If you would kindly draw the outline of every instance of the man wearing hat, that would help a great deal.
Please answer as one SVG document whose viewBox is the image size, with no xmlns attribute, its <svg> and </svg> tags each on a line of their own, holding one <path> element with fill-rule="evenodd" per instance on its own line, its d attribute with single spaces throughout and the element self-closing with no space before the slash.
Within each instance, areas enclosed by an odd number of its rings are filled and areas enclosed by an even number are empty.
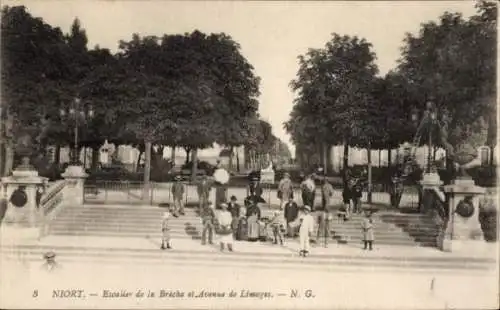
<svg viewBox="0 0 500 310">
<path fill-rule="evenodd" d="M 178 174 L 175 178 L 175 182 L 172 186 L 171 191 L 173 196 L 174 216 L 178 214 L 184 215 L 184 205 L 183 200 L 185 189 L 184 190 L 184 185 L 181 181 L 181 178 Z"/>
<path fill-rule="evenodd" d="M 286 221 L 287 229 L 287 233 L 288 237 L 293 238 L 296 236 L 297 231 L 297 227 L 295 224 L 299 214 L 299 208 L 296 202 L 294 201 L 292 195 L 291 197 L 290 195 L 289 200 L 285 205 L 284 210 L 284 216 Z"/>
<path fill-rule="evenodd" d="M 308 175 L 305 179 L 301 184 L 301 188 L 303 204 L 306 205 L 313 207 L 316 193 L 316 186 L 312 175 Z"/>
<path fill-rule="evenodd" d="M 240 206 L 237 202 L 237 200 L 236 196 L 232 195 L 230 198 L 230 202 L 228 204 L 228 210 L 231 214 L 233 219 L 231 227 L 232 227 L 234 237 L 236 238 L 236 236 L 240 215 Z"/>
<path fill-rule="evenodd" d="M 200 181 L 197 186 L 197 190 L 199 199 L 199 210 L 201 211 L 204 205 L 208 204 L 209 194 L 211 190 L 211 185 L 209 181 L 207 179 L 206 175 L 203 175 Z"/>
<path fill-rule="evenodd" d="M 51 251 L 44 254 L 43 257 L 45 259 L 45 263 L 41 266 L 41 269 L 45 270 L 50 272 L 61 268 L 61 267 L 55 260 L 56 254 L 53 252 Z"/>
<path fill-rule="evenodd" d="M 209 244 L 213 244 L 213 237 L 215 221 L 215 215 L 213 203 L 209 202 L 203 206 L 200 213 L 201 220 L 203 227 L 202 233 L 201 244 L 205 246 L 207 238 L 207 232 L 208 234 L 208 240 Z"/>
<path fill-rule="evenodd" d="M 278 197 L 280 200 L 280 210 L 284 209 L 284 205 L 288 202 L 290 197 L 294 198 L 293 197 L 293 188 L 289 173 L 285 172 L 283 178 L 280 182 L 278 188 Z"/>
<path fill-rule="evenodd" d="M 310 238 L 314 230 L 314 219 L 311 215 L 311 208 L 307 204 L 304 208 L 304 214 L 301 219 L 300 230 L 299 229 L 300 248 L 299 255 L 305 257 L 308 255 L 310 246 Z"/>
<path fill-rule="evenodd" d="M 390 197 L 390 202 L 392 207 L 394 208 L 398 208 L 400 204 L 401 199 L 404 187 L 403 183 L 403 179 L 397 173 L 391 178 Z"/>
</svg>

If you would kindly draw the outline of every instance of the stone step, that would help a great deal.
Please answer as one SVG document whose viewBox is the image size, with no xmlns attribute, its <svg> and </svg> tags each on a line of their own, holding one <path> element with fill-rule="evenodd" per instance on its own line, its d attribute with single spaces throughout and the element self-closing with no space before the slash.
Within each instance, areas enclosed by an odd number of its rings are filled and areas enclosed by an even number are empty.
<svg viewBox="0 0 500 310">
<path fill-rule="evenodd" d="M 295 269 L 300 268 L 316 268 L 323 269 L 351 267 L 372 269 L 386 268 L 395 270 L 414 269 L 423 269 L 441 271 L 489 271 L 494 269 L 494 262 L 483 260 L 464 259 L 460 260 L 448 259 L 423 259 L 384 257 L 370 256 L 369 252 L 361 252 L 359 256 L 337 255 L 324 255 L 311 253 L 309 257 L 305 258 L 299 257 L 297 253 L 282 253 L 240 252 L 236 251 L 232 253 L 217 251 L 216 247 L 205 247 L 205 251 L 187 250 L 168 250 L 164 251 L 153 249 L 113 249 L 53 247 L 47 248 L 40 247 L 26 248 L 3 248 L 1 250 L 2 258 L 13 260 L 21 258 L 30 261 L 42 261 L 42 256 L 48 249 L 57 252 L 57 261 L 63 264 L 68 261 L 82 261 L 119 264 L 124 262 L 148 264 L 177 264 L 181 263 L 197 265 L 204 264 L 208 266 L 218 265 L 226 267 L 237 266 L 251 266 L 260 267 L 265 266 L 276 269 L 285 268 Z"/>
<path fill-rule="evenodd" d="M 74 236 L 78 235 L 93 236 L 149 237 L 160 238 L 161 217 L 165 209 L 161 207 L 141 206 L 122 206 L 89 205 L 82 207 L 74 207 L 63 210 L 51 224 L 50 234 Z M 437 234 L 436 227 L 428 224 L 419 223 L 421 214 L 394 214 L 388 211 L 383 211 L 373 216 L 375 226 L 374 231 L 376 242 L 380 244 L 407 245 L 417 245 L 421 242 L 433 243 Z M 187 239 L 191 238 L 199 239 L 202 231 L 202 224 L 194 208 L 185 208 L 186 215 L 178 217 L 171 217 L 170 224 L 172 229 L 171 233 L 174 238 Z M 347 242 L 361 242 L 362 234 L 360 228 L 364 216 L 359 214 L 353 214 L 349 221 L 339 222 L 335 219 L 331 224 L 332 230 L 332 236 L 342 240 L 350 240 Z M 262 211 L 262 215 L 268 217 L 272 215 L 273 210 L 265 207 Z M 409 225 L 419 226 L 419 231 L 413 231 Z M 272 232 L 268 231 L 270 237 Z"/>
<path fill-rule="evenodd" d="M 138 233 L 143 232 L 160 232 L 160 225 L 139 225 L 135 223 L 128 223 L 124 225 L 120 223 L 107 223 L 107 225 L 99 225 L 95 223 L 80 223 L 76 224 L 66 223 L 57 223 L 50 226 L 50 230 L 62 232 L 67 231 L 122 231 Z M 185 232 L 186 230 L 193 231 L 202 231 L 203 227 L 198 221 L 197 223 L 176 223 L 171 225 L 171 231 Z M 411 239 L 411 237 L 399 231 L 389 231 L 382 229 L 375 229 L 374 233 L 377 238 L 387 237 L 392 238 L 400 238 Z M 355 229 L 343 228 L 334 228 L 330 230 L 336 234 L 349 235 L 361 235 L 362 233 L 359 228 Z M 423 233 L 418 236 L 434 236 L 431 234 Z M 272 230 L 269 227 L 268 231 L 270 234 Z"/>
<path fill-rule="evenodd" d="M 100 232 L 96 231 L 51 231 L 50 234 L 57 236 L 74 236 L 109 237 L 132 238 L 144 238 L 156 240 L 161 240 L 161 233 L 155 232 L 134 232 L 104 231 Z M 397 245 L 414 246 L 418 244 L 413 239 L 396 238 L 376 238 L 376 244 L 383 245 Z M 181 232 L 171 232 L 172 240 L 181 239 L 201 240 L 201 231 L 191 233 Z M 349 236 L 349 238 L 341 237 L 342 243 L 351 243 L 362 244 L 362 238 L 359 236 Z M 338 242 L 338 236 L 330 236 L 328 243 L 332 244 Z M 298 243 L 297 239 L 293 240 L 287 240 L 286 243 Z M 324 242 L 321 236 L 317 243 L 321 244 Z M 214 240 L 218 237 L 215 234 Z"/>
<path fill-rule="evenodd" d="M 147 222 L 143 223 L 131 222 L 85 222 L 81 221 L 76 223 L 69 221 L 58 221 L 57 223 L 53 223 L 49 226 L 54 229 L 72 229 L 74 230 L 82 228 L 92 229 L 94 228 L 99 229 L 104 227 L 111 230 L 119 228 L 121 229 L 136 230 L 141 230 L 145 229 L 150 230 L 157 230 L 161 229 L 161 223 L 155 223 Z M 188 226 L 191 227 L 202 228 L 202 223 L 201 225 L 199 218 L 195 221 L 184 222 L 178 222 L 170 223 L 169 226 L 172 230 L 184 229 Z"/>
</svg>

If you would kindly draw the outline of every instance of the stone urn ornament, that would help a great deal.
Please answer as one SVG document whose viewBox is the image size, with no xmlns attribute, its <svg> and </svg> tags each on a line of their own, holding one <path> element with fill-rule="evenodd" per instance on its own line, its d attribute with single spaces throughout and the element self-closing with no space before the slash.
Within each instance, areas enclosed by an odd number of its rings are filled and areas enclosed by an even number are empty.
<svg viewBox="0 0 500 310">
<path fill-rule="evenodd" d="M 16 146 L 15 152 L 20 156 L 21 156 L 21 165 L 16 168 L 19 170 L 32 170 L 34 169 L 30 162 L 30 158 L 33 154 L 33 142 L 31 136 L 28 134 L 24 134 L 18 139 L 18 143 Z"/>
</svg>

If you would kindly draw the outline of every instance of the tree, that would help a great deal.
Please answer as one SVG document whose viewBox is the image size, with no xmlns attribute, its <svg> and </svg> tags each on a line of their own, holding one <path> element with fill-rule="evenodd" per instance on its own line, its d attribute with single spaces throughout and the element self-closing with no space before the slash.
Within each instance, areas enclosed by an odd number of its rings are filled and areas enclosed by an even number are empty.
<svg viewBox="0 0 500 310">
<path fill-rule="evenodd" d="M 252 68 L 239 52 L 239 46 L 229 37 L 223 34 L 212 34 L 208 36 L 198 31 L 189 34 L 181 35 L 166 35 L 161 38 L 151 37 L 140 38 L 136 34 L 130 42 L 122 42 L 120 57 L 130 70 L 141 76 L 141 81 L 133 80 L 130 84 L 137 89 L 142 83 L 143 91 L 149 89 L 149 102 L 135 104 L 128 118 L 135 126 L 134 131 L 141 136 L 148 136 L 153 143 L 184 147 L 189 154 L 192 150 L 193 161 L 196 161 L 196 150 L 210 146 L 215 142 L 231 147 L 242 145 L 248 137 L 249 133 L 246 125 L 254 116 L 259 105 L 255 98 L 258 94 L 258 79 L 253 75 Z M 193 165 L 193 176 L 197 166 Z M 135 117 L 140 110 L 142 115 Z"/>
<path fill-rule="evenodd" d="M 62 90 L 57 86 L 67 78 L 68 67 L 65 58 L 67 54 L 64 37 L 60 29 L 51 27 L 40 18 L 35 18 L 29 14 L 24 6 L 6 7 L 2 8 L 2 29 L 1 33 L 2 47 L 2 99 L 5 111 L 2 115 L 5 119 L 5 126 L 1 140 L 5 141 L 3 152 L 6 156 L 3 174 L 8 174 L 12 170 L 16 137 L 26 134 L 36 141 L 35 146 L 43 152 L 42 144 L 46 130 L 46 115 L 58 110 L 54 104 L 59 98 Z"/>
<path fill-rule="evenodd" d="M 290 160 L 292 157 L 290 150 L 288 146 L 285 142 L 278 138 L 276 138 L 275 141 L 275 145 L 271 151 L 271 156 L 275 159 L 277 164 L 279 165 L 288 164 Z"/>
<path fill-rule="evenodd" d="M 446 139 L 442 139 L 441 145 L 446 144 L 449 150 L 448 155 L 452 155 L 458 149 L 473 149 L 485 143 L 494 144 L 496 128 L 496 119 L 490 116 L 496 114 L 496 88 L 495 84 L 496 52 L 496 15 L 495 4 L 488 2 L 480 2 L 478 6 L 479 14 L 466 21 L 460 14 L 447 12 L 441 16 L 439 23 L 431 22 L 422 25 L 420 33 L 416 36 L 408 34 L 405 43 L 397 74 L 406 80 L 407 91 L 412 101 L 406 106 L 410 110 L 412 106 L 422 109 L 425 102 L 430 99 L 434 101 L 437 106 L 438 114 L 446 117 Z M 490 129 L 489 139 L 486 134 L 482 139 L 477 139 L 473 133 L 482 132 L 486 125 Z M 474 148 L 464 148 L 462 144 L 474 144 Z"/>
<path fill-rule="evenodd" d="M 245 145 L 245 150 L 247 153 L 246 157 L 250 160 L 252 164 L 258 163 L 261 168 L 265 163 L 264 156 L 271 154 L 276 142 L 276 138 L 272 132 L 272 127 L 267 121 L 260 119 L 252 119 L 248 125 L 249 127 L 250 136 Z"/>
<path fill-rule="evenodd" d="M 371 49 L 371 44 L 364 40 L 357 37 L 341 36 L 334 33 L 323 49 L 310 49 L 305 56 L 299 56 L 299 70 L 296 79 L 291 82 L 292 89 L 298 93 L 290 120 L 285 126 L 295 141 L 309 141 L 309 145 L 314 144 L 318 148 L 324 148 L 323 143 L 329 146 L 333 145 L 344 144 L 344 166 L 347 167 L 347 151 L 349 146 L 359 146 L 365 144 L 373 130 L 367 131 L 366 118 L 374 108 L 372 97 L 373 84 L 378 70 L 374 62 L 375 56 Z"/>
</svg>

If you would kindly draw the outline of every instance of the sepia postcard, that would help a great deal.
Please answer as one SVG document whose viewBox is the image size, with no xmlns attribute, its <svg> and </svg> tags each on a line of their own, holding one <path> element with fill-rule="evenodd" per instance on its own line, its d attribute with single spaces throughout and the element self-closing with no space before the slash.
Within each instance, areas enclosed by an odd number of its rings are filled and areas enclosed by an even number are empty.
<svg viewBox="0 0 500 310">
<path fill-rule="evenodd" d="M 0 309 L 499 309 L 498 185 L 497 2 L 490 0 L 460 1 L 272 1 L 4 0 L 1 15 L 0 162 Z"/>
</svg>

